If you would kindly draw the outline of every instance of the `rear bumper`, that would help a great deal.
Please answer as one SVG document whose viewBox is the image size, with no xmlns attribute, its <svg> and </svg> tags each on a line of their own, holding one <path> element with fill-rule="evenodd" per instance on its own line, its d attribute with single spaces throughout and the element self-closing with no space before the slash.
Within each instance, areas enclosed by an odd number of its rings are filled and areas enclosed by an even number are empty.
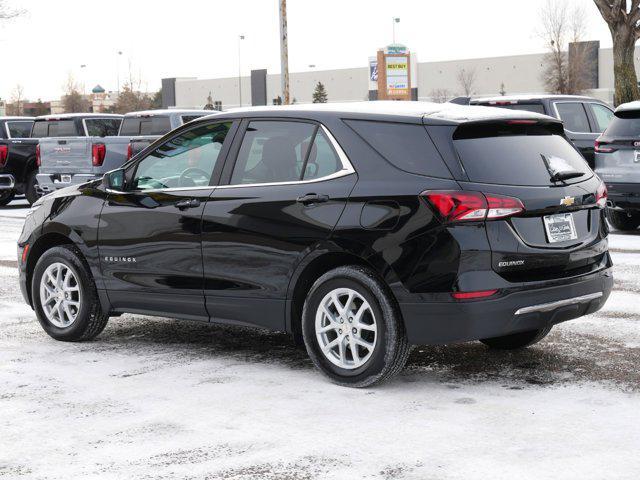
<svg viewBox="0 0 640 480">
<path fill-rule="evenodd" d="M 61 182 L 62 176 L 67 174 L 52 174 L 41 173 L 37 175 L 37 192 L 41 195 L 43 195 L 59 189 L 88 182 L 102 177 L 102 175 L 90 174 L 68 174 L 72 177 L 70 182 Z"/>
<path fill-rule="evenodd" d="M 640 183 L 613 183 L 607 182 L 608 196 L 608 204 L 609 208 L 626 210 L 629 209 L 640 209 Z"/>
<path fill-rule="evenodd" d="M 442 344 L 492 338 L 530 330 L 539 329 L 589 314 L 599 310 L 607 300 L 613 287 L 613 277 L 611 267 L 564 283 L 555 282 L 554 286 L 518 291 L 492 300 L 460 302 L 401 303 L 400 306 L 410 344 Z"/>
</svg>

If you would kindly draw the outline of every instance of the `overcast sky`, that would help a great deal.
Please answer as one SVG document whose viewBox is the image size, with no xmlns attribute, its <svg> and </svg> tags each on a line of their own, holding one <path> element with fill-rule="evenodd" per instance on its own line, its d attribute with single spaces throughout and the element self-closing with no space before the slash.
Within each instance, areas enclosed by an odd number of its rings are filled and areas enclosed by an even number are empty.
<svg viewBox="0 0 640 480">
<path fill-rule="evenodd" d="M 0 27 L 0 98 L 10 99 L 16 84 L 21 84 L 28 99 L 57 99 L 70 72 L 89 90 L 98 83 L 108 90 L 117 90 L 118 69 L 122 82 L 131 64 L 134 74 L 142 78 L 144 86 L 150 91 L 159 89 L 162 77 L 189 76 L 204 78 L 238 76 L 238 36 L 242 33 L 242 74 L 256 68 L 267 68 L 270 72 L 279 73 L 278 0 L 55 0 L 7 0 L 11 5 L 28 10 L 26 15 Z M 419 61 L 444 60 L 541 52 L 545 49 L 536 33 L 538 12 L 544 0 L 288 0 L 290 71 L 303 71 L 313 64 L 319 69 L 343 68 L 367 65 L 367 58 L 392 40 L 392 17 L 400 17 L 396 38 L 418 54 Z M 591 0 L 575 0 L 585 6 L 589 24 L 587 40 L 601 40 L 601 46 L 611 46 L 610 34 Z M 118 49 L 123 52 L 118 67 Z"/>
</svg>

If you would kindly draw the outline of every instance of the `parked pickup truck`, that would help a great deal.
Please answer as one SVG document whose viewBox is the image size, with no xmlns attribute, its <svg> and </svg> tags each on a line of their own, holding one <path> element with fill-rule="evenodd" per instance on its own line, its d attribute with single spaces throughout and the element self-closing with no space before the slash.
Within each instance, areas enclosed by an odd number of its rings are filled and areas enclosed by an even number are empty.
<svg viewBox="0 0 640 480">
<path fill-rule="evenodd" d="M 103 176 L 105 172 L 119 167 L 163 135 L 187 122 L 216 112 L 205 110 L 185 110 L 171 109 L 134 112 L 119 116 L 118 129 L 98 132 L 88 128 L 80 128 L 74 138 L 55 138 L 43 140 L 40 145 L 40 171 L 38 177 L 38 190 L 44 194 L 70 185 L 83 183 Z"/>
<path fill-rule="evenodd" d="M 25 194 L 30 204 L 38 198 L 35 190 L 37 168 L 35 155 L 38 140 L 29 138 L 34 120 L 32 117 L 0 117 L 0 206 L 6 205 L 12 201 L 16 194 Z"/>
<path fill-rule="evenodd" d="M 563 95 L 515 95 L 489 98 L 475 98 L 470 100 L 470 105 L 476 105 L 497 107 L 541 113 L 562 120 L 564 124 L 566 136 L 582 154 L 591 168 L 594 168 L 594 142 L 607 127 L 613 118 L 613 110 L 609 105 L 597 99 L 585 96 Z"/>
</svg>

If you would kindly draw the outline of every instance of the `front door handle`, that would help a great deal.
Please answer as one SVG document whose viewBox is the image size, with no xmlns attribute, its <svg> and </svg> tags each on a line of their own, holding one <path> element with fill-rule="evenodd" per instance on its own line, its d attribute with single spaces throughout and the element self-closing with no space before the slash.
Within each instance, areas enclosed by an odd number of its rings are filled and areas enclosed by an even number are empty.
<svg viewBox="0 0 640 480">
<path fill-rule="evenodd" d="M 196 199 L 185 199 L 187 200 L 182 200 L 177 202 L 174 206 L 180 210 L 185 210 L 191 208 L 195 208 L 199 207 L 201 203 L 200 200 Z"/>
<path fill-rule="evenodd" d="M 316 203 L 322 203 L 330 201 L 328 195 L 317 194 L 313 193 L 310 193 L 305 195 L 298 197 L 296 201 L 305 205 L 308 205 Z"/>
</svg>

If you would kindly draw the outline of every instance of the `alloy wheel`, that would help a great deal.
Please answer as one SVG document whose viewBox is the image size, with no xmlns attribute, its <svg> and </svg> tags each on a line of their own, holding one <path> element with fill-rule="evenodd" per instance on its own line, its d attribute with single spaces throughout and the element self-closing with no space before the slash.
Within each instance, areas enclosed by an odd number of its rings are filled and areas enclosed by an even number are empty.
<svg viewBox="0 0 640 480">
<path fill-rule="evenodd" d="M 66 328 L 72 325 L 77 318 L 81 305 L 81 293 L 77 278 L 73 271 L 66 265 L 60 262 L 56 262 L 47 267 L 41 278 L 40 285 L 40 300 L 42 308 L 49 322 L 55 326 L 61 328 Z"/>
</svg>

